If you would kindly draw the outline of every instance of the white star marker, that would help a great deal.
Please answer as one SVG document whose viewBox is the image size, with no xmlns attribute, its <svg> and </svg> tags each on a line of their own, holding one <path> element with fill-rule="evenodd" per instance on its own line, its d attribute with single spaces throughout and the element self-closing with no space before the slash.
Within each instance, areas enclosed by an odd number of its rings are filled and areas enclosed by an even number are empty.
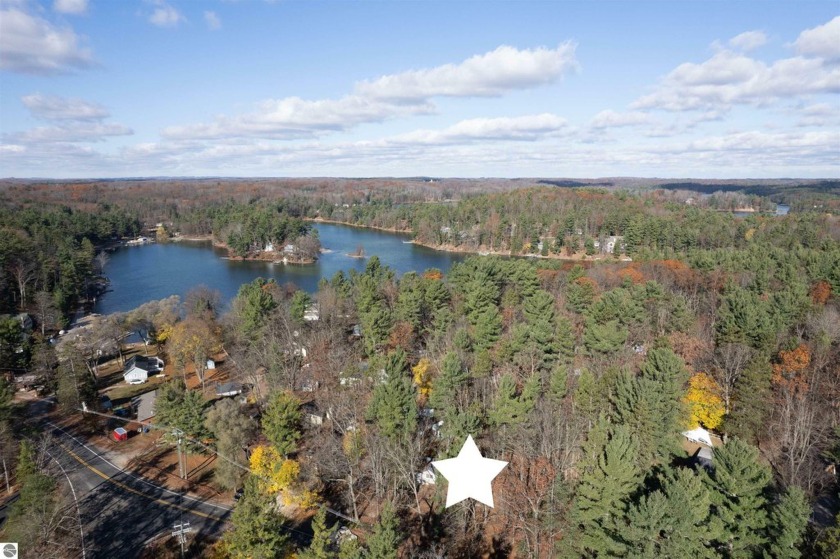
<svg viewBox="0 0 840 559">
<path fill-rule="evenodd" d="M 432 462 L 432 464 L 448 481 L 446 508 L 454 505 L 468 498 L 472 498 L 490 507 L 494 507 L 491 482 L 507 466 L 508 462 L 484 458 L 481 454 L 471 435 L 469 435 L 456 458 Z"/>
</svg>

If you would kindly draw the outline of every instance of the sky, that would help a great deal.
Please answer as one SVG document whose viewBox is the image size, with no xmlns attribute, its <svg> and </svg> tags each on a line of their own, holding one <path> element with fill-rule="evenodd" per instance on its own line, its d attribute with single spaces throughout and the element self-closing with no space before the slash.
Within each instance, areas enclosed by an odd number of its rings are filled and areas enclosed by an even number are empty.
<svg viewBox="0 0 840 559">
<path fill-rule="evenodd" d="M 465 1 L 119 0 L 0 0 L 0 177 L 87 178 L 158 176 L 320 176 L 547 177 L 840 178 L 840 4 L 836 1 L 671 2 Z"/>
</svg>

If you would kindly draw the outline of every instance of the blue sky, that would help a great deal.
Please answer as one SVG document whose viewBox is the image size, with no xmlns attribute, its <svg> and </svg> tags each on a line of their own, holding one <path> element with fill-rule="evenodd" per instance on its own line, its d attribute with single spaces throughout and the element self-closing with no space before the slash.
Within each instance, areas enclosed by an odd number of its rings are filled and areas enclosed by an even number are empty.
<svg viewBox="0 0 840 559">
<path fill-rule="evenodd" d="M 0 176 L 68 178 L 138 176 L 574 176 L 721 177 L 840 177 L 840 9 L 837 2 L 478 2 L 341 2 L 234 0 L 0 0 Z"/>
</svg>

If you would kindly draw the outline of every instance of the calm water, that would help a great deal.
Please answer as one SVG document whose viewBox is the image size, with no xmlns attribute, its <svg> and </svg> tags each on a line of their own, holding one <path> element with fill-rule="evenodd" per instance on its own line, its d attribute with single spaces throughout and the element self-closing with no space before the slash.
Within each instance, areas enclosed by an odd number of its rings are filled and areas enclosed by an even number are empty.
<svg viewBox="0 0 840 559">
<path fill-rule="evenodd" d="M 316 224 L 323 248 L 333 251 L 321 255 L 317 263 L 310 265 L 288 265 L 249 261 L 232 261 L 222 258 L 227 252 L 215 248 L 208 242 L 184 242 L 119 248 L 111 257 L 104 274 L 111 280 L 111 291 L 99 298 L 94 311 L 103 314 L 130 310 L 148 301 L 160 299 L 173 295 L 183 296 L 193 287 L 202 283 L 220 291 L 224 302 L 228 303 L 236 294 L 240 286 L 258 277 L 273 278 L 281 285 L 290 282 L 310 292 L 316 291 L 319 280 L 323 277 L 331 277 L 339 270 L 364 270 L 367 260 L 348 257 L 359 245 L 363 246 L 367 257 L 377 255 L 381 261 L 401 274 L 411 270 L 421 272 L 428 268 L 438 268 L 446 272 L 453 263 L 464 259 L 463 255 L 438 251 L 406 243 L 410 236 L 329 224 Z"/>
</svg>

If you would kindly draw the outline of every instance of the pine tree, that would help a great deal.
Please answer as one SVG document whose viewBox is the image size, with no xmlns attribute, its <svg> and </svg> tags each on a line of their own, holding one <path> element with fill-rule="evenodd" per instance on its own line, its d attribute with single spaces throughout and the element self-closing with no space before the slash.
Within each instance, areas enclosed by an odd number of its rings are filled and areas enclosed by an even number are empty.
<svg viewBox="0 0 840 559">
<path fill-rule="evenodd" d="M 616 426 L 611 429 L 605 419 L 601 418 L 590 431 L 583 449 L 583 457 L 579 466 L 580 480 L 575 492 L 570 513 L 573 529 L 569 539 L 569 548 L 575 549 L 582 555 L 610 556 L 625 551 L 625 545 L 620 539 L 621 520 L 628 509 L 630 497 L 642 481 L 643 474 L 636 464 L 637 445 L 627 426 Z"/>
<path fill-rule="evenodd" d="M 713 547 L 714 540 L 720 535 L 720 522 L 713 516 L 709 491 L 701 479 L 693 470 L 686 468 L 677 468 L 668 472 L 661 481 L 662 491 L 667 500 L 665 522 L 662 527 L 663 538 L 660 542 L 658 556 L 669 557 L 716 558 L 718 554 Z"/>
<path fill-rule="evenodd" d="M 801 554 L 798 548 L 807 525 L 811 512 L 811 508 L 806 496 L 800 488 L 791 486 L 771 510 L 768 524 L 769 544 L 770 557 L 774 559 L 799 559 Z"/>
<path fill-rule="evenodd" d="M 413 383 L 406 372 L 405 354 L 401 349 L 389 354 L 385 369 L 386 377 L 385 382 L 378 384 L 375 389 L 368 409 L 367 418 L 375 422 L 384 435 L 391 438 L 400 438 L 408 435 L 416 429 L 417 419 L 417 406 L 415 388 Z"/>
<path fill-rule="evenodd" d="M 377 302 L 368 311 L 360 313 L 360 319 L 364 341 L 365 349 L 368 355 L 373 355 L 385 344 L 392 326 L 392 320 L 389 312 L 382 302 Z"/>
<path fill-rule="evenodd" d="M 304 315 L 308 306 L 311 304 L 311 298 L 304 290 L 299 290 L 294 293 L 290 302 L 290 313 L 293 320 L 300 324 L 304 323 Z"/>
<path fill-rule="evenodd" d="M 627 425 L 638 438 L 640 446 L 639 458 L 643 466 L 666 462 L 671 454 L 678 452 L 679 433 L 684 425 L 687 415 L 686 406 L 682 398 L 682 392 L 688 373 L 680 357 L 667 348 L 651 350 L 640 368 L 639 376 L 634 378 L 626 374 L 621 377 L 616 385 L 613 398 L 616 420 L 620 423 Z"/>
<path fill-rule="evenodd" d="M 765 529 L 767 525 L 766 500 L 765 493 L 772 477 L 768 467 L 761 463 L 758 450 L 737 438 L 733 438 L 723 446 L 715 448 L 713 456 L 714 468 L 706 477 L 716 514 L 723 524 L 723 532 L 720 538 L 721 547 L 730 558 L 753 557 L 767 542 Z"/>
<path fill-rule="evenodd" d="M 591 354 L 609 354 L 617 352 L 622 348 L 628 337 L 628 330 L 616 320 L 612 320 L 607 322 L 602 325 L 587 317 L 584 335 L 584 343 Z"/>
<path fill-rule="evenodd" d="M 534 406 L 534 402 L 539 389 L 539 379 L 536 373 L 526 382 L 521 394 L 517 394 L 517 387 L 516 382 L 512 375 L 506 374 L 501 377 L 492 408 L 488 414 L 490 422 L 497 426 L 506 425 L 515 425 L 524 422 Z"/>
<path fill-rule="evenodd" d="M 457 398 L 458 390 L 468 381 L 469 377 L 468 373 L 464 370 L 457 354 L 453 352 L 449 352 L 444 357 L 440 373 L 434 381 L 431 394 L 429 399 L 429 403 L 435 410 L 439 409 L 444 412 L 454 408 L 457 402 Z"/>
<path fill-rule="evenodd" d="M 278 393 L 273 396 L 264 412 L 261 420 L 264 434 L 280 454 L 287 456 L 294 453 L 297 449 L 297 442 L 301 436 L 301 424 L 302 414 L 300 410 L 301 401 L 290 393 L 284 391 Z"/>
<path fill-rule="evenodd" d="M 373 531 L 366 543 L 367 551 L 365 555 L 365 559 L 398 559 L 398 551 L 402 538 L 398 530 L 398 522 L 395 514 L 390 504 L 386 504 L 382 511 L 378 522 L 374 527 Z"/>
<path fill-rule="evenodd" d="M 422 323 L 423 315 L 423 304 L 424 302 L 423 289 L 420 278 L 413 272 L 409 272 L 404 275 L 400 281 L 396 309 L 396 313 L 397 319 L 409 323 L 414 327 L 415 331 L 419 331 Z"/>
<path fill-rule="evenodd" d="M 312 520 L 313 539 L 306 550 L 302 551 L 297 554 L 298 559 L 331 559 L 334 555 L 332 551 L 332 537 L 336 529 L 335 525 L 327 527 L 326 509 L 322 507 L 318 511 Z"/>
<path fill-rule="evenodd" d="M 273 501 L 261 493 L 257 486 L 257 478 L 250 476 L 246 481 L 244 494 L 236 505 L 231 519 L 232 529 L 227 531 L 223 538 L 223 547 L 228 556 L 234 559 L 279 559 L 287 555 L 290 539 L 284 534 L 285 524 L 284 519 L 274 510 Z"/>
<path fill-rule="evenodd" d="M 502 318 L 497 308 L 493 306 L 481 311 L 470 315 L 470 319 L 473 326 L 472 339 L 476 348 L 481 349 L 488 348 L 494 344 L 500 337 L 502 326 Z"/>
</svg>

